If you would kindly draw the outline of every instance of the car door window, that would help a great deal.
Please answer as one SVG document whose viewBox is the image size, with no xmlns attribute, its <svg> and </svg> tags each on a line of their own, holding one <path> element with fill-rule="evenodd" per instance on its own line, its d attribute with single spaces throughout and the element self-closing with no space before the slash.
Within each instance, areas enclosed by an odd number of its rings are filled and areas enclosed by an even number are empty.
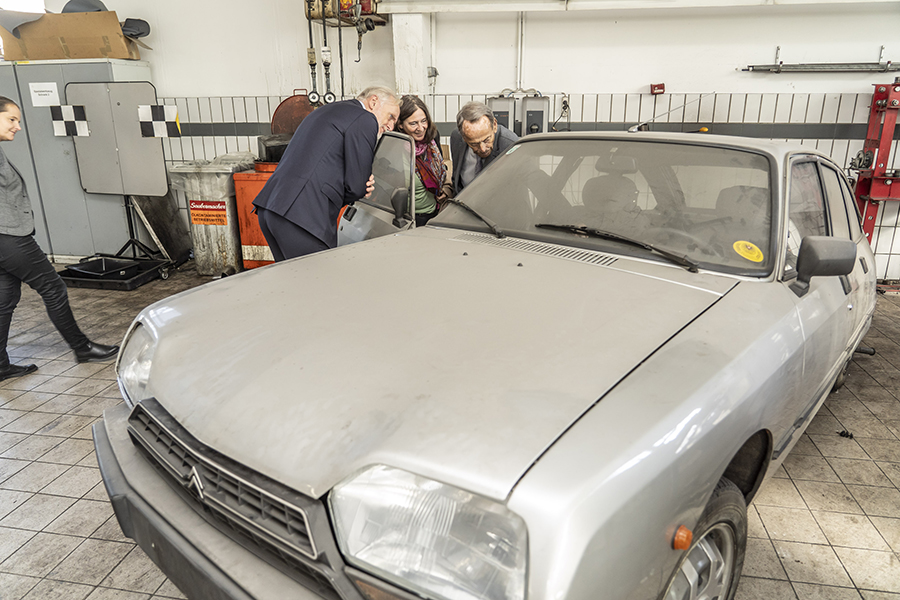
<svg viewBox="0 0 900 600">
<path fill-rule="evenodd" d="M 343 212 L 338 224 L 338 245 L 341 246 L 398 232 L 414 226 L 412 198 L 413 156 L 412 141 L 407 135 L 391 132 L 387 132 L 382 135 L 376 148 L 372 169 L 375 189 L 369 197 L 361 199 L 355 203 L 354 207 Z M 409 200 L 407 214 L 398 218 L 391 200 L 394 195 L 399 193 L 404 194 Z"/>
<path fill-rule="evenodd" d="M 390 212 L 394 212 L 391 202 L 391 196 L 397 189 L 408 189 L 411 184 L 412 167 L 410 160 L 410 151 L 411 145 L 409 139 L 405 136 L 389 132 L 382 135 L 377 148 L 372 168 L 372 173 L 375 180 L 375 190 L 369 198 L 362 201 L 366 203 Z"/>
<path fill-rule="evenodd" d="M 831 223 L 830 232 L 832 236 L 848 239 L 851 237 L 848 216 L 838 173 L 832 169 L 823 165 L 822 168 L 822 179 L 831 218 Z"/>
<path fill-rule="evenodd" d="M 816 163 L 811 161 L 794 163 L 791 168 L 789 199 L 789 215 L 786 260 L 785 272 L 791 274 L 795 273 L 797 256 L 803 238 L 809 236 L 822 236 L 828 234 L 825 205 Z"/>
<path fill-rule="evenodd" d="M 848 184 L 845 178 L 841 177 L 839 179 L 844 198 L 845 204 L 849 218 L 849 224 L 852 239 L 856 240 L 862 233 L 862 229 L 861 225 L 862 219 L 860 214 L 858 205 L 856 204 L 855 197 Z"/>
</svg>

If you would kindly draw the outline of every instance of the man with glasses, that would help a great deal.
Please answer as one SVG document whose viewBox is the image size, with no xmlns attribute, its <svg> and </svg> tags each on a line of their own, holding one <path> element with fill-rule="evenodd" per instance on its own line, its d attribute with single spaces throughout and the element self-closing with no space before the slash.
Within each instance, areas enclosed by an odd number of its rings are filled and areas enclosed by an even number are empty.
<svg viewBox="0 0 900 600">
<path fill-rule="evenodd" d="M 497 122 L 492 111 L 486 104 L 479 102 L 469 102 L 462 107 L 457 116 L 457 129 L 452 132 L 450 138 L 450 149 L 453 166 L 452 182 L 455 196 L 470 183 L 490 163 L 519 139 L 517 135 Z"/>
</svg>

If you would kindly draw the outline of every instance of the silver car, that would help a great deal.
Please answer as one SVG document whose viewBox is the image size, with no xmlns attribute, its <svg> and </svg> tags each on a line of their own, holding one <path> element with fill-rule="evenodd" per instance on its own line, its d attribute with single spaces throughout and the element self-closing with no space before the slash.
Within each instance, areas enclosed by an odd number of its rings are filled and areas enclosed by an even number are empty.
<svg viewBox="0 0 900 600">
<path fill-rule="evenodd" d="M 340 225 L 343 247 L 230 277 L 157 303 L 141 312 L 126 335 L 116 368 L 125 403 L 106 412 L 94 435 L 101 472 L 121 526 L 191 599 L 462 600 L 731 599 L 739 581 L 746 544 L 746 507 L 766 477 L 776 470 L 832 389 L 870 324 L 875 302 L 874 262 L 847 181 L 830 158 L 806 148 L 743 138 L 642 132 L 615 134 L 528 135 L 485 170 L 426 227 L 414 228 L 413 159 L 409 137 L 384 134 L 375 160 L 376 192 L 347 211 Z"/>
</svg>

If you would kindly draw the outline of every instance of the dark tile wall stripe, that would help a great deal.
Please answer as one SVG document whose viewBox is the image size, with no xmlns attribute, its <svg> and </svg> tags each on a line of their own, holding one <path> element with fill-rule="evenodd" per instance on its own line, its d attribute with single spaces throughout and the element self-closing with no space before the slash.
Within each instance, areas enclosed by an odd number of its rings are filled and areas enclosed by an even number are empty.
<svg viewBox="0 0 900 600">
<path fill-rule="evenodd" d="M 246 136 L 271 135 L 271 127 L 270 123 L 181 123 L 181 131 L 183 136 L 191 137 L 194 136 Z"/>
<path fill-rule="evenodd" d="M 866 124 L 762 123 L 650 123 L 650 130 L 665 132 L 695 132 L 706 126 L 710 133 L 758 138 L 815 140 L 815 139 L 854 140 L 865 140 L 867 128 Z M 567 127 L 572 131 L 625 131 L 636 123 L 579 122 L 567 124 L 557 124 L 557 130 L 564 131 Z M 437 124 L 440 135 L 447 136 L 456 128 L 456 123 L 444 122 Z M 900 141 L 900 128 L 896 128 L 894 138 Z"/>
<path fill-rule="evenodd" d="M 801 123 L 650 123 L 650 131 L 679 132 L 693 132 L 705 126 L 712 133 L 760 138 L 789 139 L 813 139 L 864 140 L 866 134 L 867 124 L 833 123 L 829 124 Z M 267 123 L 181 123 L 182 136 L 254 136 L 271 134 L 271 125 Z M 559 131 L 565 131 L 567 127 L 572 131 L 624 131 L 635 123 L 584 122 L 574 122 L 567 125 L 562 123 L 556 125 Z M 448 136 L 456 127 L 455 123 L 443 122 L 437 124 L 439 132 L 442 136 Z M 896 128 L 894 138 L 900 141 L 900 128 Z"/>
</svg>

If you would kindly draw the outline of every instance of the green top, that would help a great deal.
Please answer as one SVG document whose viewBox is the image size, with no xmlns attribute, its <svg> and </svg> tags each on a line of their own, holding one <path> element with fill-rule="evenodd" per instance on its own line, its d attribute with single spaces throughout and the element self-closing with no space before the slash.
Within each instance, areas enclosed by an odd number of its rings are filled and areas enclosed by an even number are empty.
<svg viewBox="0 0 900 600">
<path fill-rule="evenodd" d="M 426 189 L 420 177 L 417 175 L 415 179 L 415 210 L 416 214 L 428 214 L 434 211 L 437 206 L 434 194 Z"/>
</svg>

